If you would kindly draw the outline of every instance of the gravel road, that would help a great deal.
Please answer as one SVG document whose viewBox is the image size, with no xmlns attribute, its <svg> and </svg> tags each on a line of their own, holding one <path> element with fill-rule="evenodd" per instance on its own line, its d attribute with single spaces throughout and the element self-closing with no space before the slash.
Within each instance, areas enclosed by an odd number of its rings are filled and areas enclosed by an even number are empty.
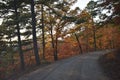
<svg viewBox="0 0 120 80">
<path fill-rule="evenodd" d="M 106 51 L 96 51 L 98 52 L 93 52 L 85 54 L 72 57 L 67 59 L 61 60 L 49 65 L 39 69 L 35 71 L 28 74 L 26 74 L 18 79 L 19 80 L 109 80 L 103 73 L 101 68 L 100 67 L 98 63 L 98 58 L 102 55 L 106 53 Z"/>
</svg>

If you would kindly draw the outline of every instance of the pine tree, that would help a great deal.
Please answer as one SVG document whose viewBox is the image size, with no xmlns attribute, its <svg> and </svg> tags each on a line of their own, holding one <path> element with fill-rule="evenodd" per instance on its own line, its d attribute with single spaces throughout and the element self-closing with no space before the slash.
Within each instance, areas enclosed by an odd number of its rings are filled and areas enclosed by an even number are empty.
<svg viewBox="0 0 120 80">
<path fill-rule="evenodd" d="M 93 42 L 94 46 L 94 50 L 96 51 L 97 50 L 96 41 L 96 28 L 94 20 L 93 20 L 96 16 L 96 10 L 95 12 L 96 5 L 97 3 L 93 1 L 90 1 L 87 5 L 86 10 L 89 12 L 91 16 L 92 26 L 93 30 L 92 28 L 93 32 L 93 36 L 94 44 Z"/>
<path fill-rule="evenodd" d="M 32 21 L 32 31 L 33 37 L 34 51 L 35 55 L 36 63 L 38 66 L 40 64 L 40 60 L 38 52 L 37 42 L 36 33 L 36 23 L 35 14 L 34 7 L 35 3 L 34 5 L 34 0 L 31 0 L 31 7 Z"/>
<path fill-rule="evenodd" d="M 23 55 L 22 46 L 20 34 L 20 29 L 19 25 L 18 16 L 19 16 L 17 10 L 17 0 L 14 0 L 14 6 L 16 18 L 15 19 L 16 23 L 15 21 L 17 29 L 18 42 L 19 47 L 19 51 L 21 62 L 21 68 L 24 69 L 25 64 L 24 63 L 24 59 Z"/>
</svg>

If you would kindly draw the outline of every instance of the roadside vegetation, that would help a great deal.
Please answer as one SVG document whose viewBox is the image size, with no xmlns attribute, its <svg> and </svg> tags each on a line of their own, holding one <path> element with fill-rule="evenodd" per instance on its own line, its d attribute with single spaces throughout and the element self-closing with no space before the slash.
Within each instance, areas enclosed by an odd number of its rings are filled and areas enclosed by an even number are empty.
<svg viewBox="0 0 120 80">
<path fill-rule="evenodd" d="M 106 76 L 107 75 L 110 79 L 111 80 L 120 80 L 120 49 L 117 49 L 117 50 L 110 52 L 102 56 L 101 57 L 99 60 L 101 66 Z"/>
</svg>

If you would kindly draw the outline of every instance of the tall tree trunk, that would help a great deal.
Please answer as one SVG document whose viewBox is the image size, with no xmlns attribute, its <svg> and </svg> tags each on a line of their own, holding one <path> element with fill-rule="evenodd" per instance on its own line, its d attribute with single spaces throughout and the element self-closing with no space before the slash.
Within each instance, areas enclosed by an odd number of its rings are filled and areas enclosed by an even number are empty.
<svg viewBox="0 0 120 80">
<path fill-rule="evenodd" d="M 21 67 L 22 71 L 25 67 L 24 61 L 24 57 L 22 49 L 21 39 L 20 32 L 20 28 L 18 18 L 17 5 L 17 0 L 14 0 L 14 6 L 16 17 L 16 27 L 17 31 L 18 41 L 19 52 L 21 65 Z"/>
<path fill-rule="evenodd" d="M 57 60 L 56 55 L 55 47 L 54 42 L 53 31 L 52 32 L 53 28 L 51 24 L 50 23 L 51 29 L 50 28 L 51 33 L 50 36 L 51 34 L 52 43 L 53 53 L 54 57 L 54 61 L 56 61 Z"/>
<path fill-rule="evenodd" d="M 10 41 L 9 39 L 10 47 L 11 52 L 10 50 L 11 58 L 11 62 L 13 66 L 14 64 L 14 55 L 12 43 L 11 34 L 10 35 Z"/>
<path fill-rule="evenodd" d="M 41 18 L 42 24 L 42 39 L 43 43 L 42 41 L 43 49 L 43 60 L 45 60 L 45 43 L 44 30 L 44 15 L 43 10 L 44 12 L 43 8 L 43 4 L 42 2 L 41 7 L 42 19 Z"/>
<path fill-rule="evenodd" d="M 54 60 L 57 61 L 58 59 L 58 35 L 56 31 L 56 36 L 55 45 L 56 43 L 55 47 L 55 51 Z"/>
<path fill-rule="evenodd" d="M 86 32 L 85 37 L 86 35 L 86 41 L 85 39 L 86 43 L 86 52 L 89 52 L 89 43 L 88 38 L 89 40 L 88 36 L 89 38 L 88 33 L 88 27 L 86 27 Z"/>
<path fill-rule="evenodd" d="M 53 50 L 54 60 L 55 61 L 56 59 L 55 54 L 56 56 L 55 47 L 54 40 L 53 31 L 53 27 L 51 23 L 51 19 L 50 20 L 50 34 L 52 42 L 51 42 Z M 49 16 L 51 17 L 51 14 L 49 9 Z"/>
<path fill-rule="evenodd" d="M 96 30 L 94 25 L 93 28 L 93 34 L 94 46 L 94 50 L 95 52 L 97 48 L 96 45 Z"/>
<path fill-rule="evenodd" d="M 82 54 L 83 53 L 82 49 L 81 44 L 78 37 L 76 33 L 75 32 L 75 36 L 80 50 L 79 54 L 80 52 Z"/>
<path fill-rule="evenodd" d="M 34 51 L 36 63 L 36 65 L 39 65 L 40 64 L 40 60 L 39 56 L 37 43 L 36 30 L 36 21 L 35 17 L 34 4 L 34 0 L 31 0 L 31 7 L 32 21 L 32 27 L 33 41 Z"/>
<path fill-rule="evenodd" d="M 9 41 L 10 49 L 9 47 L 10 52 L 11 62 L 12 65 L 14 65 L 14 57 L 13 46 L 11 33 L 12 32 L 9 32 Z M 10 29 L 11 26 L 8 27 L 9 31 L 10 31 Z"/>
<path fill-rule="evenodd" d="M 100 38 L 99 42 L 100 50 L 104 49 L 102 47 L 102 40 Z"/>
<path fill-rule="evenodd" d="M 115 41 L 114 40 L 115 38 L 113 30 L 112 31 L 112 40 L 111 41 L 112 45 L 112 49 L 114 49 L 115 48 L 114 43 Z"/>
</svg>

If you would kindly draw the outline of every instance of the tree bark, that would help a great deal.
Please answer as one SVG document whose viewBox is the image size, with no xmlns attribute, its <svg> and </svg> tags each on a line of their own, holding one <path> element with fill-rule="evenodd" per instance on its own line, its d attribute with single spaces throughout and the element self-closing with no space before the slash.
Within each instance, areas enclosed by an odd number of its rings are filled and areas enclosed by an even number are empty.
<svg viewBox="0 0 120 80">
<path fill-rule="evenodd" d="M 54 61 L 58 60 L 56 58 L 56 54 L 54 42 L 53 32 L 52 29 L 53 29 L 52 25 L 50 25 L 51 27 L 50 32 L 51 30 L 51 34 L 49 35 L 51 35 L 52 43 L 53 53 L 54 57 Z"/>
<path fill-rule="evenodd" d="M 14 6 L 16 17 L 15 21 L 16 19 L 16 26 L 17 32 L 18 42 L 19 52 L 21 65 L 21 69 L 24 70 L 25 66 L 24 61 L 24 57 L 22 49 L 21 39 L 20 32 L 20 28 L 18 18 L 17 3 L 17 0 L 14 0 Z"/>
<path fill-rule="evenodd" d="M 53 27 L 51 23 L 51 19 L 50 20 L 50 34 L 52 42 L 51 40 L 51 42 L 53 50 L 54 60 L 55 62 L 56 60 L 56 56 L 55 47 L 54 40 L 53 31 Z M 51 14 L 49 9 L 49 16 L 51 17 Z"/>
<path fill-rule="evenodd" d="M 56 38 L 55 43 L 56 43 L 55 47 L 55 51 L 54 60 L 57 61 L 58 59 L 58 35 L 56 31 Z"/>
<path fill-rule="evenodd" d="M 43 4 L 42 2 L 41 7 L 42 19 L 41 18 L 42 24 L 42 39 L 43 51 L 43 60 L 45 60 L 45 43 L 44 30 L 44 19 L 43 10 L 44 12 L 43 8 Z"/>
<path fill-rule="evenodd" d="M 32 27 L 33 41 L 34 51 L 36 63 L 36 65 L 39 65 L 40 64 L 40 60 L 39 56 L 37 43 L 36 30 L 36 21 L 35 17 L 34 4 L 34 0 L 31 0 L 31 8 L 32 22 Z"/>
<path fill-rule="evenodd" d="M 81 55 L 83 53 L 82 49 L 81 44 L 78 37 L 76 33 L 75 32 L 75 36 L 80 50 Z"/>
<path fill-rule="evenodd" d="M 89 40 L 88 31 L 88 27 L 86 27 L 86 32 L 85 37 L 86 35 L 85 39 L 86 37 L 86 52 L 89 52 L 89 43 L 88 38 Z"/>
<path fill-rule="evenodd" d="M 96 30 L 94 25 L 93 28 L 93 34 L 94 46 L 94 50 L 95 52 L 97 48 L 96 47 Z"/>
</svg>

